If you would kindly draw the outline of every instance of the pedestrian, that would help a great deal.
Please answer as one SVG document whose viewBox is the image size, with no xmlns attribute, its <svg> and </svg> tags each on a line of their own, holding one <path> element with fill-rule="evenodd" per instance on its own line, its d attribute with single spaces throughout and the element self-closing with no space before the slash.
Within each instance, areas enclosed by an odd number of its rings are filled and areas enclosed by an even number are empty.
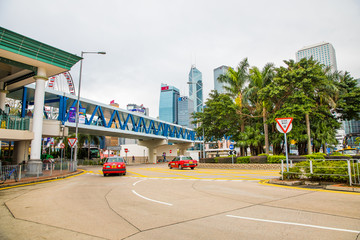
<svg viewBox="0 0 360 240">
<path fill-rule="evenodd" d="M 135 161 L 135 157 L 133 155 L 132 157 L 132 163 L 136 162 Z"/>
</svg>

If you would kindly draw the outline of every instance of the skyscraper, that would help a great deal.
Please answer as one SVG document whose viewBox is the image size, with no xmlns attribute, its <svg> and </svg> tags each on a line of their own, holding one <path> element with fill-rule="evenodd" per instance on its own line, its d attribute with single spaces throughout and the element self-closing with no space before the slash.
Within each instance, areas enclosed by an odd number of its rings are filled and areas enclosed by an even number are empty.
<svg viewBox="0 0 360 240">
<path fill-rule="evenodd" d="M 189 75 L 189 83 L 188 81 L 189 87 L 189 95 L 190 99 L 194 102 L 194 112 L 200 112 L 202 111 L 203 101 L 203 92 L 202 73 L 193 65 L 191 68 Z"/>
<path fill-rule="evenodd" d="M 228 66 L 224 66 L 224 65 L 219 67 L 215 69 L 214 70 L 214 90 L 216 90 L 219 94 L 227 92 L 226 91 L 224 88 L 224 86 L 227 84 L 225 83 L 221 83 L 218 81 L 218 77 L 221 75 L 226 75 L 229 68 Z"/>
<path fill-rule="evenodd" d="M 296 57 L 296 61 L 300 61 L 300 59 L 305 58 L 309 59 L 312 56 L 314 60 L 318 61 L 326 66 L 331 66 L 331 68 L 333 72 L 337 70 L 337 66 L 336 59 L 335 51 L 331 43 L 323 42 L 321 43 L 312 45 L 304 47 L 298 51 L 297 50 Z"/>
<path fill-rule="evenodd" d="M 185 96 L 178 98 L 178 124 L 184 126 L 191 127 L 192 129 L 193 125 L 194 124 L 191 124 L 192 119 L 192 115 L 191 115 L 194 111 L 194 106 L 193 102 L 189 97 Z"/>
<path fill-rule="evenodd" d="M 178 122 L 178 99 L 180 95 L 179 89 L 176 88 L 172 86 L 169 86 L 165 84 L 161 84 L 160 102 L 159 107 L 159 119 L 168 122 L 177 124 Z"/>
</svg>

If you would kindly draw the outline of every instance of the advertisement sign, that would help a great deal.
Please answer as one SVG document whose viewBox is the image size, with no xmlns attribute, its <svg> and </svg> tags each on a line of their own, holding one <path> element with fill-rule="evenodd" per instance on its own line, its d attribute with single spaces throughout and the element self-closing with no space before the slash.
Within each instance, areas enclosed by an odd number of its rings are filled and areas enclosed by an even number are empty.
<svg viewBox="0 0 360 240">
<path fill-rule="evenodd" d="M 169 86 L 163 86 L 165 87 L 161 87 L 161 91 L 164 91 L 169 90 Z"/>
<path fill-rule="evenodd" d="M 79 123 L 81 123 L 85 124 L 86 114 L 86 110 L 87 109 L 79 107 Z M 75 123 L 76 121 L 76 107 L 70 107 L 69 114 L 69 122 L 71 122 Z"/>
</svg>

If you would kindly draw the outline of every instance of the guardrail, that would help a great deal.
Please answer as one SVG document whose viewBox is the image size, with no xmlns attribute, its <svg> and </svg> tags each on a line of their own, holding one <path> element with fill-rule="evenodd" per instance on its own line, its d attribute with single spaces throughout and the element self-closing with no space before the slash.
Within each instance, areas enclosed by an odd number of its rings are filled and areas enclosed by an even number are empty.
<svg viewBox="0 0 360 240">
<path fill-rule="evenodd" d="M 7 115 L 3 114 L 4 115 L 0 115 L 0 128 L 3 129 L 23 130 L 29 130 L 30 126 L 30 118 L 28 117 L 21 118 L 20 116 L 11 115 Z"/>
<path fill-rule="evenodd" d="M 37 179 L 41 177 L 48 177 L 61 175 L 72 172 L 76 171 L 77 167 L 76 162 L 72 161 L 60 161 L 58 162 L 53 162 L 43 163 L 39 165 L 35 173 L 30 176 L 27 175 L 28 171 L 28 167 L 27 164 L 11 165 L 0 166 L 0 179 L 4 179 L 7 182 L 21 181 L 22 179 L 33 178 Z"/>
<path fill-rule="evenodd" d="M 360 176 L 359 159 L 316 159 L 304 161 L 300 161 L 294 164 L 292 160 L 289 160 L 289 171 L 286 171 L 286 167 L 284 163 L 285 159 L 281 160 L 281 171 L 282 179 L 287 178 L 291 179 L 292 178 L 305 179 L 323 181 L 329 181 L 348 182 L 350 186 L 355 185 L 360 185 Z"/>
</svg>

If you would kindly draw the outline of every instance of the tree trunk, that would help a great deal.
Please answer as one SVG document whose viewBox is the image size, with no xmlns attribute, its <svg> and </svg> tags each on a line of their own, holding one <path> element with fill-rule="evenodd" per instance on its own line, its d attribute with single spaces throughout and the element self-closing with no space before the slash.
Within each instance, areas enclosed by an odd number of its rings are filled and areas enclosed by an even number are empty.
<svg viewBox="0 0 360 240">
<path fill-rule="evenodd" d="M 266 109 L 267 108 L 263 107 L 263 117 L 264 129 L 265 145 L 265 153 L 268 154 L 269 154 L 269 141 L 268 126 L 266 122 L 267 121 L 266 114 Z"/>
<path fill-rule="evenodd" d="M 311 140 L 310 129 L 309 113 L 306 113 L 305 115 L 306 125 L 308 138 L 307 145 L 308 145 L 307 147 L 309 156 L 311 154 L 312 154 Z"/>
</svg>

